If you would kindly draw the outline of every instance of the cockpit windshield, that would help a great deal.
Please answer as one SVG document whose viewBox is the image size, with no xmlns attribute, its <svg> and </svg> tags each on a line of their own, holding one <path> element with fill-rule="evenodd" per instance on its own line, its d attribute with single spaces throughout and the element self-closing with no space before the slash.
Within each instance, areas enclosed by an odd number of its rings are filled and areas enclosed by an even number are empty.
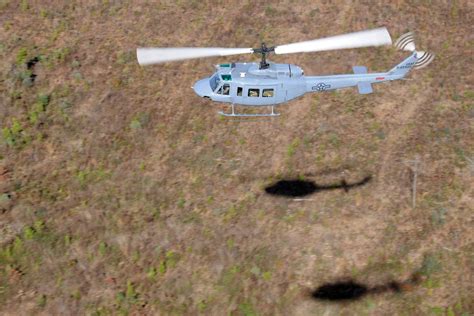
<svg viewBox="0 0 474 316">
<path fill-rule="evenodd" d="M 215 91 L 218 86 L 220 82 L 220 78 L 218 74 L 215 74 L 210 80 L 210 84 L 212 91 Z"/>
</svg>

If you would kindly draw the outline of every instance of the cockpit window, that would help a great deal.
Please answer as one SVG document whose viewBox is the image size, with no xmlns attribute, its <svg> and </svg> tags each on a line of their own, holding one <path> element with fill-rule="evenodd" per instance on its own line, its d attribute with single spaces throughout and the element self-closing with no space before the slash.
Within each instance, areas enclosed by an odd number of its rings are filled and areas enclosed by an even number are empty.
<svg viewBox="0 0 474 316">
<path fill-rule="evenodd" d="M 210 84 L 212 91 L 216 91 L 215 90 L 218 86 L 220 82 L 220 79 L 218 74 L 215 74 L 210 80 Z"/>
</svg>

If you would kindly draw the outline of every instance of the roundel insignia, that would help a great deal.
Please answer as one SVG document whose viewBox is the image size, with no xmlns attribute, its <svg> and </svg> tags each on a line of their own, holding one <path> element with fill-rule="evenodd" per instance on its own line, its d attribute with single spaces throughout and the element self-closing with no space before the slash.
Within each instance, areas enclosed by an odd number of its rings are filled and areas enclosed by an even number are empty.
<svg viewBox="0 0 474 316">
<path fill-rule="evenodd" d="M 331 87 L 329 84 L 326 84 L 321 82 L 311 88 L 314 90 L 319 91 L 324 91 Z"/>
</svg>

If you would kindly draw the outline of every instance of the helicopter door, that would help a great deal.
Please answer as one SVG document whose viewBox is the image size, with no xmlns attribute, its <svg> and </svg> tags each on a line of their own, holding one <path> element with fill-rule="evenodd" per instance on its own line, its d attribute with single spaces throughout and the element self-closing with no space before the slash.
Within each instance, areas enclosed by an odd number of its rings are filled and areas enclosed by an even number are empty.
<svg viewBox="0 0 474 316">
<path fill-rule="evenodd" d="M 242 104 L 244 95 L 244 87 L 242 86 L 236 86 L 234 91 L 234 88 L 232 91 L 233 98 L 233 102 L 238 104 Z"/>
<path fill-rule="evenodd" d="M 214 100 L 220 102 L 231 102 L 230 93 L 231 88 L 230 83 L 223 83 L 218 86 L 214 93 Z"/>
</svg>

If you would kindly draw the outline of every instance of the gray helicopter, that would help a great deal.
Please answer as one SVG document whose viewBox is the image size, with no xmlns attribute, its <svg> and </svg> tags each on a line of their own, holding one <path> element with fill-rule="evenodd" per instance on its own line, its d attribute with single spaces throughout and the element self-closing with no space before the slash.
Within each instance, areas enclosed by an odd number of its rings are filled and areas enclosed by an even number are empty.
<svg viewBox="0 0 474 316">
<path fill-rule="evenodd" d="M 260 48 L 137 48 L 137 58 L 140 65 L 147 65 L 171 61 L 216 56 L 225 56 L 252 53 L 261 54 L 261 63 L 227 63 L 216 65 L 216 71 L 212 76 L 197 81 L 193 88 L 198 96 L 209 99 L 213 101 L 231 104 L 231 113 L 218 112 L 222 115 L 233 117 L 264 117 L 281 115 L 274 112 L 274 106 L 284 103 L 299 97 L 308 92 L 319 92 L 351 87 L 357 87 L 360 94 L 368 94 L 373 92 L 372 84 L 382 82 L 403 79 L 412 68 L 421 68 L 429 64 L 435 57 L 430 53 L 416 50 L 412 32 L 403 35 L 396 41 L 395 46 L 399 49 L 413 52 L 410 56 L 387 72 L 375 73 L 367 73 L 366 66 L 353 66 L 353 74 L 348 74 L 321 76 L 305 76 L 301 68 L 292 64 L 283 64 L 268 62 L 266 58 L 269 53 L 282 54 L 323 51 L 385 45 L 391 45 L 392 41 L 389 33 L 385 27 L 375 29 L 345 34 L 315 40 L 271 47 L 267 47 L 263 42 Z M 235 104 L 256 107 L 271 106 L 271 113 L 247 114 L 240 114 L 235 112 Z"/>
</svg>

